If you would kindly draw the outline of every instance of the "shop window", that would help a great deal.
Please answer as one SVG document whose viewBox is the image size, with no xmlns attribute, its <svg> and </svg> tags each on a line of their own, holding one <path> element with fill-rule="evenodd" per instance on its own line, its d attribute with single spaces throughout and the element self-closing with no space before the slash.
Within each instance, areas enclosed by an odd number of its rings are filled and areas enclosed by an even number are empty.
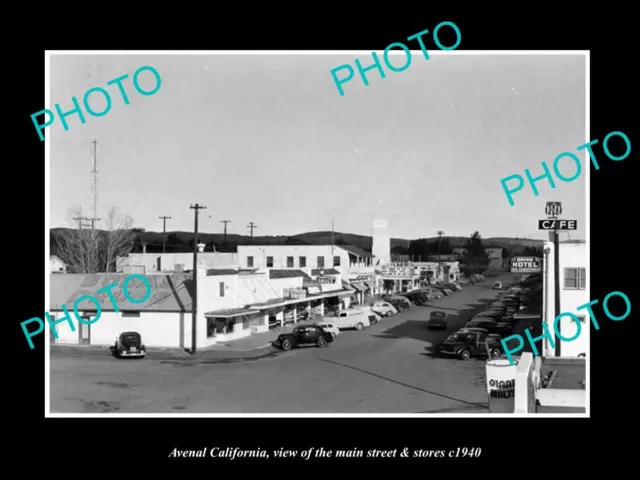
<svg viewBox="0 0 640 480">
<path fill-rule="evenodd" d="M 299 259 L 299 267 L 304 268 L 306 267 L 306 257 L 304 256 L 300 256 Z"/>
<path fill-rule="evenodd" d="M 579 289 L 583 289 L 582 290 L 586 289 L 586 268 L 580 268 L 579 275 Z"/>
<path fill-rule="evenodd" d="M 215 318 L 215 334 L 226 334 L 227 332 L 227 319 L 225 318 Z"/>
<path fill-rule="evenodd" d="M 247 259 L 247 267 L 249 268 L 253 268 L 254 264 L 254 257 L 252 256 L 248 256 Z"/>
<path fill-rule="evenodd" d="M 273 266 L 273 256 L 267 256 L 266 259 L 266 264 L 267 268 L 272 268 Z"/>
<path fill-rule="evenodd" d="M 224 291 L 225 293 L 225 286 L 224 282 L 219 282 L 219 291 L 220 297 L 224 297 L 225 296 Z"/>
<path fill-rule="evenodd" d="M 318 256 L 317 259 L 317 267 L 320 268 L 324 268 L 325 266 L 325 260 L 323 256 Z"/>
<path fill-rule="evenodd" d="M 214 338 L 216 330 L 215 329 L 215 325 L 216 323 L 214 318 L 207 317 L 207 338 Z"/>
<path fill-rule="evenodd" d="M 290 256 L 292 257 L 287 257 L 286 264 L 287 264 L 287 268 L 293 268 L 294 266 L 294 257 Z"/>
<path fill-rule="evenodd" d="M 334 267 L 338 266 L 339 268 L 340 264 L 340 256 L 334 256 L 333 259 L 333 265 Z"/>
</svg>

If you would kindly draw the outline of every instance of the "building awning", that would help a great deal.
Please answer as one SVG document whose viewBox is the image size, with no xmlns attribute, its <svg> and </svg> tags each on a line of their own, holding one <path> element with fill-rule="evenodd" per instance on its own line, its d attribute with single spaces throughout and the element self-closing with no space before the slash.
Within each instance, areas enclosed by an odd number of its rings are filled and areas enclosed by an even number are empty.
<svg viewBox="0 0 640 480">
<path fill-rule="evenodd" d="M 365 285 L 371 290 L 375 289 L 374 288 L 373 283 L 371 282 L 365 282 Z"/>
<path fill-rule="evenodd" d="M 226 309 L 213 311 L 204 313 L 205 317 L 233 318 L 234 317 L 259 313 L 259 310 L 254 309 L 240 308 L 236 308 L 234 309 Z"/>
<path fill-rule="evenodd" d="M 356 290 L 360 292 L 364 292 L 366 289 L 365 285 L 361 283 L 353 283 L 350 285 L 356 289 Z"/>
</svg>

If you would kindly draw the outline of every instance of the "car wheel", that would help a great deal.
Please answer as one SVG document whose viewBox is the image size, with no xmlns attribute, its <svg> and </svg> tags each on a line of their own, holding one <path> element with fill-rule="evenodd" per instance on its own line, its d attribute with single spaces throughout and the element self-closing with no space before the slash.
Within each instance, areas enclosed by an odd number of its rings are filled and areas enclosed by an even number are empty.
<svg viewBox="0 0 640 480">
<path fill-rule="evenodd" d="M 493 358 L 499 358 L 502 354 L 501 350 L 498 348 L 494 348 L 490 351 L 492 359 Z"/>
<path fill-rule="evenodd" d="M 292 345 L 290 341 L 285 339 L 286 340 L 283 340 L 281 345 L 283 350 L 290 350 L 292 347 Z"/>
<path fill-rule="evenodd" d="M 471 357 L 471 353 L 468 349 L 464 349 L 459 352 L 459 355 L 462 360 L 467 360 Z"/>
<path fill-rule="evenodd" d="M 321 347 L 325 347 L 327 344 L 326 340 L 324 338 L 320 337 L 317 342 L 317 346 L 323 348 Z"/>
<path fill-rule="evenodd" d="M 358 323 L 355 328 L 359 331 L 363 329 L 364 327 L 365 326 L 361 323 Z"/>
<path fill-rule="evenodd" d="M 388 317 L 391 317 L 393 314 L 391 310 L 390 310 L 388 311 L 387 311 L 385 315 Z"/>
</svg>

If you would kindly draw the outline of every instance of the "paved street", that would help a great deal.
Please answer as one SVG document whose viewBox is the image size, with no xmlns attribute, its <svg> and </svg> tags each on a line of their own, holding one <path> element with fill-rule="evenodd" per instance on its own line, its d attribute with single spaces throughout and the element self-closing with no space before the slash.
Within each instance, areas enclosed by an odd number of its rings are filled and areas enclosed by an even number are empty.
<svg viewBox="0 0 640 480">
<path fill-rule="evenodd" d="M 329 348 L 303 348 L 285 352 L 276 351 L 262 358 L 245 360 L 219 358 L 195 360 L 180 358 L 171 359 L 117 360 L 107 353 L 78 355 L 65 352 L 51 353 L 51 412 L 56 413 L 391 413 L 463 413 L 486 412 L 486 394 L 484 388 L 484 359 L 466 361 L 431 356 L 428 352 L 450 333 L 464 324 L 482 305 L 482 301 L 495 297 L 490 285 L 497 279 L 507 280 L 513 277 L 506 273 L 433 302 L 433 307 L 415 307 L 362 331 L 344 331 Z M 428 331 L 425 322 L 433 309 L 446 310 L 450 317 L 450 329 L 446 332 Z"/>
</svg>

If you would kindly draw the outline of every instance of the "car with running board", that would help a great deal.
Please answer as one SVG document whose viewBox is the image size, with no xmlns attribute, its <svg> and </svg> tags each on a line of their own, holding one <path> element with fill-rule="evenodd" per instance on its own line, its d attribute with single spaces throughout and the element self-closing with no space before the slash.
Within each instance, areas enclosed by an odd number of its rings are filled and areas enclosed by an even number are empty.
<svg viewBox="0 0 640 480">
<path fill-rule="evenodd" d="M 273 343 L 274 347 L 279 348 L 286 351 L 296 347 L 309 346 L 325 347 L 334 341 L 334 336 L 319 325 L 305 325 L 295 327 L 292 332 L 280 334 Z"/>
</svg>

